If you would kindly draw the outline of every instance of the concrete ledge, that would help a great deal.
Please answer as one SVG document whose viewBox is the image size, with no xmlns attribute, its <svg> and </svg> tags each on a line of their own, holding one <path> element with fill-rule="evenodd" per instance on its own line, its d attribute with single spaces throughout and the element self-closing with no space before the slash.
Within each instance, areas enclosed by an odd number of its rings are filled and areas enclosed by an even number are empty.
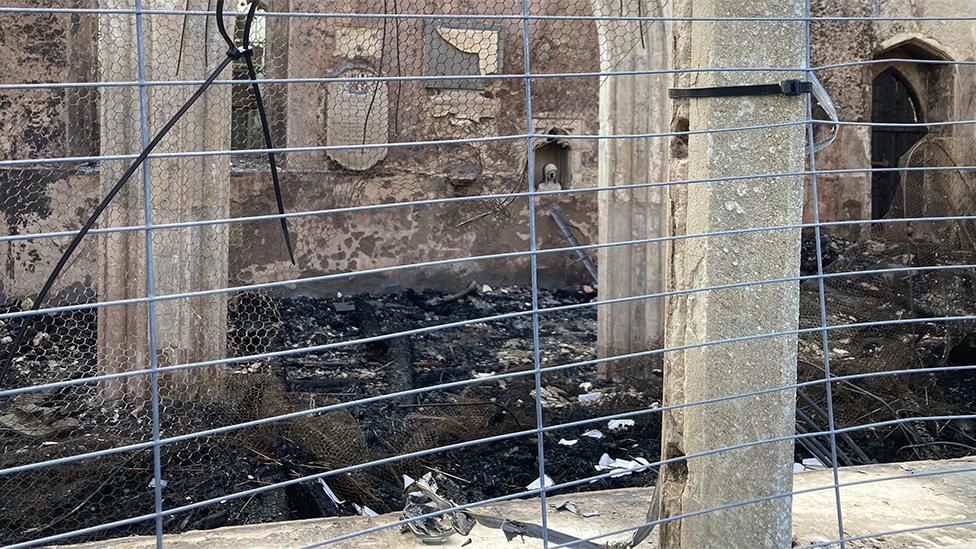
<svg viewBox="0 0 976 549">
<path fill-rule="evenodd" d="M 849 468 L 840 470 L 841 485 L 897 477 L 905 478 L 841 487 L 841 497 L 846 532 L 849 537 L 866 536 L 874 533 L 976 519 L 976 456 L 957 460 L 913 462 Z M 266 549 L 295 548 L 397 521 L 398 515 L 391 514 L 376 518 L 352 517 L 310 520 L 226 528 L 166 536 L 166 547 L 170 549 Z M 653 490 L 649 488 L 550 496 L 549 524 L 551 528 L 579 537 L 593 536 L 642 523 Z M 795 491 L 826 486 L 827 489 L 795 496 L 793 505 L 795 542 L 797 546 L 837 539 L 837 528 L 832 471 L 798 473 L 794 479 Z M 976 548 L 976 523 L 961 526 L 932 529 L 856 541 L 846 544 L 849 548 L 893 549 Z M 507 541 L 500 531 L 476 526 L 469 537 L 453 536 L 440 547 L 451 548 L 515 548 L 524 549 L 542 547 L 541 541 L 531 539 Z M 397 527 L 391 528 L 328 546 L 346 549 L 375 547 L 406 549 L 428 547 Z M 483 513 L 536 523 L 540 521 L 539 501 L 532 498 L 481 507 Z M 154 538 L 135 537 L 73 546 L 79 549 L 150 549 L 154 547 Z M 564 511 L 555 511 L 551 506 L 570 500 L 583 512 L 598 511 L 600 516 L 583 518 Z M 597 541 L 623 541 L 631 536 L 621 535 Z M 640 545 L 649 549 L 655 547 L 653 540 Z M 721 540 L 716 540 L 715 547 L 722 547 Z"/>
</svg>

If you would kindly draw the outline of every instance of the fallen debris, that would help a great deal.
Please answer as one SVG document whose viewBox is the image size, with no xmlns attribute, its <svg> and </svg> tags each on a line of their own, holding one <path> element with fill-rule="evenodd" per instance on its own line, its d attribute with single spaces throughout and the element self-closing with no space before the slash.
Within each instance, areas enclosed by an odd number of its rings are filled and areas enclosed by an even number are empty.
<svg viewBox="0 0 976 549">
<path fill-rule="evenodd" d="M 651 465 L 649 461 L 641 457 L 635 458 L 634 460 L 614 459 L 610 458 L 608 454 L 603 454 L 599 462 L 594 468 L 598 471 L 614 471 L 610 478 L 616 478 L 645 470 Z"/>
<path fill-rule="evenodd" d="M 380 515 L 376 512 L 365 505 L 361 506 L 357 504 L 353 503 L 352 506 L 356 510 L 358 514 L 365 516 L 372 517 L 379 517 Z"/>
<path fill-rule="evenodd" d="M 472 280 L 466 288 L 456 293 L 443 296 L 439 296 L 428 300 L 427 304 L 431 306 L 435 306 L 460 300 L 466 297 L 480 293 L 482 290 L 482 286 L 476 281 Z M 485 286 L 490 291 L 491 287 Z"/>
<path fill-rule="evenodd" d="M 563 408 L 571 405 L 571 402 L 565 397 L 566 393 L 561 389 L 557 387 L 542 387 L 540 394 L 541 401 L 544 408 Z M 534 388 L 529 394 L 530 398 L 535 399 L 536 397 L 536 392 Z"/>
<path fill-rule="evenodd" d="M 608 429 L 611 431 L 616 431 L 625 429 L 631 427 L 635 426 L 635 421 L 630 419 L 616 419 L 608 421 Z"/>
<path fill-rule="evenodd" d="M 592 403 L 597 401 L 603 397 L 603 393 L 597 391 L 579 394 L 578 397 L 578 402 L 585 404 Z"/>
<path fill-rule="evenodd" d="M 458 505 L 439 495 L 423 482 L 416 482 L 405 488 L 405 503 L 402 519 L 408 521 L 404 527 L 426 544 L 441 544 L 455 533 L 466 537 L 477 524 L 502 531 L 509 542 L 520 536 L 542 539 L 545 535 L 551 543 L 562 545 L 567 544 L 584 549 L 604 549 L 605 546 L 582 540 L 549 528 L 544 531 L 540 525 L 475 513 L 469 510 L 457 510 Z M 413 496 L 416 492 L 422 493 L 421 497 Z"/>
<path fill-rule="evenodd" d="M 818 458 L 807 458 L 798 463 L 794 463 L 793 470 L 794 473 L 808 471 L 822 470 L 828 468 Z"/>
<path fill-rule="evenodd" d="M 543 487 L 543 483 L 540 482 L 541 478 L 538 478 L 525 487 L 528 490 L 538 490 Z M 554 481 L 547 475 L 543 478 L 545 479 L 544 484 L 545 487 L 549 487 L 553 485 Z"/>
<path fill-rule="evenodd" d="M 559 211 L 558 204 L 553 204 L 551 210 L 550 215 L 574 251 L 578 258 L 583 264 L 595 284 L 598 280 L 598 272 L 596 266 L 581 247 L 579 242 L 576 238 L 568 224 Z"/>
<path fill-rule="evenodd" d="M 570 501 L 566 501 L 554 506 L 555 511 L 565 511 L 583 518 L 588 518 L 601 515 L 600 513 L 595 511 L 584 512 L 579 510 L 578 506 L 574 503 Z"/>
<path fill-rule="evenodd" d="M 322 486 L 323 490 L 336 506 L 339 507 L 345 503 L 345 500 L 341 500 L 334 492 L 329 486 L 324 479 L 321 478 L 317 480 L 321 486 Z"/>
</svg>

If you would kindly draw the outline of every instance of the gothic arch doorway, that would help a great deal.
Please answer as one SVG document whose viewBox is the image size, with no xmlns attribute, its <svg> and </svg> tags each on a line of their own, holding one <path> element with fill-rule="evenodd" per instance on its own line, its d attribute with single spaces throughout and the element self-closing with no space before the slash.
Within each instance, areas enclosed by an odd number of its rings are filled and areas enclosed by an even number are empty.
<svg viewBox="0 0 976 549">
<path fill-rule="evenodd" d="M 924 122 L 924 113 L 918 95 L 906 77 L 893 66 L 885 70 L 875 77 L 872 84 L 872 122 L 878 123 L 895 124 L 899 123 L 916 124 Z M 874 126 L 871 132 L 872 166 L 877 169 L 897 168 L 902 157 L 907 152 L 927 134 L 927 129 L 920 126 Z M 872 173 L 871 193 L 872 219 L 880 219 L 888 215 L 900 193 L 900 174 L 896 171 L 877 171 Z"/>
</svg>

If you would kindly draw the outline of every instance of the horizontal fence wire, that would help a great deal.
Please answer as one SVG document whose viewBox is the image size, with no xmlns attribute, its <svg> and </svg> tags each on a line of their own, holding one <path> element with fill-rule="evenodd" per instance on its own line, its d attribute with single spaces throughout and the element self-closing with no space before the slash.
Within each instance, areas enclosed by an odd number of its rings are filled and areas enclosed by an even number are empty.
<svg viewBox="0 0 976 549">
<path fill-rule="evenodd" d="M 0 314 L 0 320 L 29 317 L 52 313 L 77 311 L 123 305 L 183 299 L 229 293 L 298 285 L 336 279 L 347 279 L 360 276 L 457 263 L 529 256 L 533 252 L 510 252 L 499 254 L 457 258 L 333 274 L 316 277 L 192 292 L 68 306 L 42 308 L 35 311 L 25 311 Z M 946 217 L 904 218 L 886 220 L 825 222 L 818 224 L 800 224 L 727 230 L 714 232 L 651 238 L 602 244 L 583 245 L 537 250 L 535 254 L 563 253 L 642 244 L 663 243 L 689 239 L 812 228 L 819 226 L 845 226 L 871 224 L 974 220 L 976 216 L 950 216 Z M 860 274 L 909 273 L 932 270 L 972 268 L 970 264 L 918 267 L 906 267 L 866 271 L 857 271 L 814 276 L 802 276 L 743 282 L 730 285 L 711 286 L 695 289 L 678 291 L 678 293 L 697 292 L 773 283 L 800 281 L 819 278 L 833 278 Z M 639 300 L 676 295 L 675 292 L 662 292 L 653 294 L 644 294 L 611 300 L 593 301 L 581 306 L 593 307 L 631 300 Z M 462 321 L 457 326 L 511 317 L 507 315 Z M 552 312 L 581 307 L 579 306 L 564 306 L 541 309 Z M 390 338 L 409 334 L 405 332 L 389 334 Z M 268 216 L 276 219 L 283 216 Z"/>
<path fill-rule="evenodd" d="M 148 160 L 159 159 L 189 158 L 219 156 L 240 156 L 273 153 L 301 153 L 386 148 L 407 148 L 411 147 L 507 141 L 531 138 L 550 138 L 552 134 L 527 134 L 464 139 L 389 143 L 361 143 L 350 145 L 230 150 L 196 151 L 161 153 L 154 153 L 147 156 Z M 971 125 L 975 121 L 969 120 L 923 123 L 882 123 L 843 121 L 805 120 L 801 121 L 730 128 L 720 128 L 679 132 L 662 132 L 651 134 L 631 134 L 599 136 L 560 134 L 560 139 L 577 140 L 638 139 L 710 134 L 821 124 L 848 126 L 905 128 L 914 127 L 934 127 L 964 125 Z M 140 155 L 114 155 L 109 156 L 46 158 L 11 160 L 0 160 L 0 167 L 13 167 L 38 164 L 80 163 L 111 160 L 135 160 Z M 954 166 L 953 169 L 973 169 L 965 166 Z M 920 169 L 939 169 L 934 167 L 916 167 Z M 868 167 L 868 171 L 876 171 Z"/>
<path fill-rule="evenodd" d="M 971 81 L 969 51 L 957 60 L 911 39 L 859 60 L 813 50 L 818 26 L 972 24 L 976 15 L 813 15 L 781 17 L 687 17 L 645 12 L 641 0 L 603 6 L 605 13 L 572 5 L 543 10 L 531 1 L 470 3 L 471 14 L 437 13 L 439 6 L 395 0 L 362 12 L 276 11 L 272 1 L 244 24 L 249 1 L 231 2 L 224 21 L 252 71 L 239 59 L 175 128 L 86 237 L 47 302 L 34 303 L 37 288 L 95 202 L 171 114 L 165 107 L 199 87 L 223 53 L 211 9 L 153 9 L 136 0 L 95 7 L 0 6 L 11 36 L 32 37 L 21 16 L 56 35 L 67 20 L 82 36 L 71 56 L 42 53 L 0 81 L 0 104 L 19 106 L 26 117 L 0 113 L 6 125 L 31 127 L 0 144 L 0 205 L 9 219 L 0 240 L 9 264 L 0 290 L 0 336 L 11 371 L 0 372 L 0 490 L 12 497 L 0 505 L 1 545 L 15 548 L 152 533 L 157 547 L 215 513 L 243 525 L 251 502 L 270 516 L 302 498 L 311 499 L 312 516 L 364 514 L 367 503 L 400 516 L 299 547 L 313 549 L 398 529 L 404 537 L 488 505 L 529 498 L 538 500 L 543 547 L 591 547 L 648 528 L 832 490 L 837 520 L 830 540 L 797 546 L 846 548 L 856 542 L 941 529 L 976 532 L 976 520 L 960 519 L 867 533 L 850 526 L 845 488 L 976 473 L 971 460 L 948 461 L 976 453 L 973 407 L 966 385 L 976 378 L 976 317 L 967 288 L 976 265 L 972 138 L 975 119 L 964 109 L 935 106 Z M 655 484 L 670 466 L 786 443 L 830 471 L 831 482 L 673 513 L 559 542 L 553 540 L 551 497 L 601 488 Z M 822 120 L 811 97 L 801 119 L 725 127 L 605 125 L 603 87 L 659 76 L 660 90 L 688 75 L 774 79 L 821 77 L 841 108 L 840 120 Z M 562 444 L 569 432 L 627 420 L 663 445 L 662 416 L 781 394 L 796 396 L 797 431 L 668 457 L 656 454 L 622 471 L 567 470 L 560 460 L 588 443 Z M 604 315 L 635 322 L 682 299 L 709 299 L 772 288 L 800 294 L 798 323 L 742 335 L 669 340 L 664 331 L 632 348 L 604 348 Z M 661 384 L 641 381 L 629 395 L 614 367 L 655 377 L 682 353 L 770 340 L 798 347 L 796 381 L 672 403 Z M 695 24 L 802 25 L 806 61 L 798 67 L 634 67 L 628 56 Z M 743 271 L 727 283 L 660 282 L 620 294 L 607 290 L 619 254 L 697 246 L 749 253 L 752 238 L 794 237 L 801 266 L 796 275 L 769 277 Z M 738 134 L 768 138 L 793 129 L 806 134 L 803 169 L 703 178 L 603 170 L 622 143 L 678 157 L 689 141 Z M 802 220 L 707 231 L 679 230 L 664 213 L 680 193 L 802 179 L 807 193 Z M 501 442 L 512 443 L 538 482 L 513 492 L 512 481 L 486 491 L 442 468 L 471 459 L 502 463 Z M 662 193 L 661 227 L 620 237 L 597 228 L 620 193 Z M 878 454 L 854 467 L 909 458 L 946 460 L 939 468 L 858 480 L 842 479 L 842 460 L 863 450 Z M 411 486 L 388 486 L 424 469 L 443 485 L 457 481 L 448 506 L 410 511 Z M 875 113 L 851 107 L 850 75 L 873 79 Z M 181 22 L 174 63 L 159 62 L 160 20 Z M 604 25 L 589 49 L 543 40 L 543 32 L 589 32 Z M 577 357 L 553 354 L 577 323 L 590 333 Z M 881 120 L 885 92 L 905 95 L 900 107 L 919 110 L 907 118 Z M 286 200 L 270 208 L 271 158 L 280 162 Z M 298 260 L 280 259 L 280 226 L 298 244 Z M 440 364 L 440 378 L 415 379 L 420 362 Z M 620 401 L 587 408 L 583 399 L 616 391 Z M 308 45 L 308 39 L 328 26 L 335 45 Z M 816 138 L 833 127 L 834 147 L 816 153 Z M 601 275 L 590 281 L 581 266 L 593 253 Z M 355 49 L 341 64 L 333 49 L 344 39 Z M 899 157 L 874 158 L 889 137 Z M 406 381 L 370 383 L 406 367 Z M 300 58 L 324 51 L 336 56 L 318 65 Z M 511 111 L 478 116 L 486 100 Z M 943 444 L 960 452 L 904 451 Z M 447 373 L 457 351 L 467 372 Z M 429 289 L 450 278 L 460 293 Z M 482 346 L 493 356 L 480 363 L 471 350 Z M 957 88 L 935 85 L 950 70 Z M 932 90 L 909 89 L 925 75 Z M 858 397 L 882 411 L 853 408 Z M 871 208 L 888 200 L 891 209 L 876 216 Z M 17 329 L 27 334 L 25 345 L 12 344 Z M 867 157 L 844 155 L 865 143 Z M 599 57 L 620 47 L 616 64 Z M 309 381 L 332 389 L 294 389 Z M 519 366 L 501 364 L 515 349 Z M 498 338 L 471 339 L 480 329 Z"/>
<path fill-rule="evenodd" d="M 165 510 L 162 514 L 168 516 L 301 483 L 335 476 L 391 462 L 474 445 L 501 441 L 521 436 L 529 436 L 538 432 L 534 429 L 526 431 L 451 445 L 393 457 L 282 482 L 277 484 L 235 493 L 212 499 Z M 588 484 L 596 480 L 607 479 L 618 473 L 608 472 L 564 483 L 554 484 L 544 489 L 528 490 L 511 495 L 459 506 L 400 521 L 348 536 L 342 536 L 346 539 L 432 517 L 511 499 L 537 495 L 544 491 L 550 491 Z M 829 432 L 803 434 L 753 441 L 733 446 L 720 448 L 667 460 L 660 460 L 633 470 L 649 469 L 669 463 L 674 463 L 760 445 L 825 435 Z M 606 534 L 613 535 L 634 529 L 713 512 L 816 491 L 834 489 L 839 485 L 832 484 L 817 488 L 786 493 L 748 500 L 637 525 L 622 531 Z M 10 547 L 28 547 L 43 543 L 50 543 L 76 536 L 155 518 L 154 514 L 131 518 L 96 527 L 41 539 Z M 909 418 L 869 424 L 836 430 L 836 434 L 888 426 L 914 421 L 924 421 L 974 419 L 975 415 Z M 917 478 L 937 475 L 922 473 L 861 481 L 840 486 L 854 486 L 907 478 Z M 324 545 L 342 540 L 337 538 L 318 545 Z M 958 473 L 968 472 L 973 468 L 961 468 Z M 544 428 L 552 431 L 553 426 Z M 971 521 L 960 521 L 967 524 Z"/>
<path fill-rule="evenodd" d="M 941 16 L 906 16 L 884 15 L 858 16 L 801 16 L 707 17 L 673 17 L 632 15 L 620 16 L 605 15 L 593 16 L 564 15 L 482 14 L 471 15 L 449 14 L 393 13 L 315 12 L 301 11 L 283 12 L 267 11 L 262 14 L 267 17 L 308 18 L 427 19 L 500 19 L 517 21 L 548 20 L 563 21 L 567 20 L 640 22 L 813 22 L 822 21 L 845 22 L 891 22 L 958 21 L 963 22 L 976 21 L 976 16 L 945 15 Z M 213 17 L 214 12 L 209 10 L 144 9 L 94 8 L 65 8 L 1 6 L 0 13 L 84 14 L 99 15 L 181 15 L 205 17 Z"/>
<path fill-rule="evenodd" d="M 799 67 L 730 67 L 724 68 L 672 69 L 559 73 L 516 73 L 500 75 L 451 75 L 452 80 L 556 79 L 631 76 L 667 75 L 697 73 L 803 72 L 807 70 Z M 443 80 L 444 76 L 388 76 L 319 78 L 312 77 L 286 78 L 260 78 L 253 80 L 233 80 L 219 79 L 214 81 L 212 85 L 228 85 L 256 83 L 261 84 L 317 84 L 363 82 L 418 82 Z M 26 83 L 0 83 L 0 90 L 54 89 L 65 88 L 160 87 L 183 86 L 200 86 L 204 81 L 169 80 L 167 81 L 149 81 L 142 83 L 136 81 L 122 82 L 48 82 Z M 843 68 L 862 67 L 894 63 L 906 63 L 937 66 L 969 66 L 976 65 L 974 61 L 934 60 L 922 60 L 898 58 L 877 59 L 828 65 L 812 68 L 812 72 L 817 72 Z"/>
<path fill-rule="evenodd" d="M 869 271 L 834 273 L 743 282 L 625 297 L 582 304 L 543 308 L 538 310 L 540 314 L 657 298 L 755 286 L 765 284 L 778 284 L 816 279 L 933 271 L 970 269 L 976 268 L 973 264 L 924 267 L 881 269 Z M 162 367 L 163 372 L 176 371 L 295 355 L 370 343 L 378 341 L 531 315 L 533 310 L 524 310 L 506 314 L 479 318 L 407 331 L 384 334 L 368 338 L 278 352 L 236 357 L 212 361 Z M 816 331 L 821 328 L 811 329 L 800 329 L 789 332 L 775 332 L 742 338 L 723 339 L 696 345 L 657 349 L 626 355 L 615 355 L 599 360 L 549 367 L 545 371 L 556 371 L 581 366 L 588 366 L 625 358 L 635 358 L 704 346 L 775 336 L 800 334 Z M 73 386 L 127 378 L 147 374 L 151 370 L 134 370 L 123 373 L 91 377 L 0 391 L 0 397 L 5 397 Z M 828 329 L 848 329 L 908 323 L 969 320 L 969 317 L 942 317 L 935 318 L 892 320 L 868 323 L 827 326 Z M 450 387 L 455 387 L 504 378 L 490 378 L 476 378 L 471 380 L 438 385 L 404 393 L 387 395 L 386 399 Z M 517 377 L 527 372 L 516 372 L 509 377 Z M 316 412 L 309 411 L 299 414 L 308 415 Z M 349 405 L 365 402 L 351 401 Z"/>
</svg>

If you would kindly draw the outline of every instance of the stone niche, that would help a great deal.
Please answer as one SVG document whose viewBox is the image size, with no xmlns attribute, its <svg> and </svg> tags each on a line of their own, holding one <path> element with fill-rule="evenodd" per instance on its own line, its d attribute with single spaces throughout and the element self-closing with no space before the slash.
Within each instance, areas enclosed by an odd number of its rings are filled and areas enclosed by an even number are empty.
<svg viewBox="0 0 976 549">
<path fill-rule="evenodd" d="M 326 146 L 344 146 L 384 144 L 388 143 L 389 111 L 388 82 L 362 80 L 334 82 L 327 84 L 327 121 Z M 327 150 L 328 157 L 343 167 L 353 171 L 365 171 L 386 158 L 388 147 L 363 147 L 355 148 Z M 377 71 L 365 65 L 348 65 L 336 71 L 335 78 L 368 78 L 377 76 Z"/>
</svg>

